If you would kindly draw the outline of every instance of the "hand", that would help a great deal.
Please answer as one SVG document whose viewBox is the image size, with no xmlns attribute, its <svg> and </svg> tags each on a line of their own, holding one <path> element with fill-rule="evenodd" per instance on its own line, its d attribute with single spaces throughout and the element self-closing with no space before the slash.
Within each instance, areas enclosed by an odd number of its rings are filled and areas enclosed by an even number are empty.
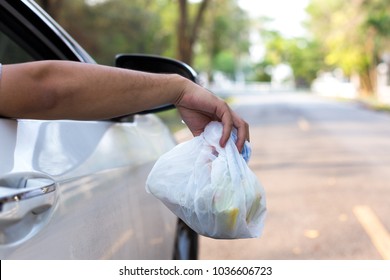
<svg viewBox="0 0 390 280">
<path fill-rule="evenodd" d="M 232 110 L 225 101 L 211 93 L 202 87 L 189 81 L 187 81 L 179 99 L 177 100 L 175 104 L 183 120 L 194 136 L 198 136 L 203 132 L 206 125 L 212 121 L 220 121 L 223 125 L 223 133 L 219 144 L 224 148 L 229 138 L 234 126 L 237 130 L 237 134 L 238 138 L 236 143 L 237 149 L 241 152 L 243 148 L 245 141 L 249 139 L 249 125 Z"/>
</svg>

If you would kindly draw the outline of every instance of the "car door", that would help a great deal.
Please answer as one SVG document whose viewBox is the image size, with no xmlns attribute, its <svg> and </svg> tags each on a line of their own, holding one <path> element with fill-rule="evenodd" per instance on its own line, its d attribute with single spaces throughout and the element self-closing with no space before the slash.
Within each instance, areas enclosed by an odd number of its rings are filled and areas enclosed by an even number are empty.
<svg viewBox="0 0 390 280">
<path fill-rule="evenodd" d="M 172 258 L 173 254 L 177 218 L 157 200 L 145 192 L 144 186 L 148 173 L 159 156 L 173 147 L 175 142 L 167 127 L 155 115 L 137 115 L 125 122 L 109 121 L 79 121 L 63 120 L 53 121 L 0 118 L 0 259 L 163 259 Z M 27 23 L 21 11 L 10 5 L 11 1 L 1 1 L 0 14 L 0 62 L 4 64 L 45 59 L 68 59 L 92 63 L 92 59 L 72 41 L 60 36 L 61 30 L 56 28 L 57 36 L 55 40 L 41 28 L 34 27 L 31 21 Z M 31 12 L 30 1 L 22 1 L 27 3 L 27 13 Z M 21 29 L 28 33 L 20 34 Z"/>
</svg>

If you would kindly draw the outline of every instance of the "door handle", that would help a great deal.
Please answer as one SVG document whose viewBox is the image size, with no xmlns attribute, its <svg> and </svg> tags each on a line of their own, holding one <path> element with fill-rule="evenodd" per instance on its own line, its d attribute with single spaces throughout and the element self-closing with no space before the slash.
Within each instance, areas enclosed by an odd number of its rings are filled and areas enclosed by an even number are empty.
<svg viewBox="0 0 390 280">
<path fill-rule="evenodd" d="M 1 230 L 8 226 L 16 223 L 22 220 L 28 214 L 38 215 L 47 211 L 56 203 L 56 194 L 57 184 L 53 179 L 46 175 L 40 173 L 30 172 L 20 172 L 18 173 L 12 173 L 0 178 L 0 230 Z"/>
</svg>

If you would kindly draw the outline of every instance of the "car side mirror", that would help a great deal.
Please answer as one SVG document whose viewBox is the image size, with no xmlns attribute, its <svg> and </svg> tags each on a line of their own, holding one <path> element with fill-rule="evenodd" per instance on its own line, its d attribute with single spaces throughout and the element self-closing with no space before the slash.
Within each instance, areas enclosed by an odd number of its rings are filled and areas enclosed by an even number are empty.
<svg viewBox="0 0 390 280">
<path fill-rule="evenodd" d="M 116 56 L 115 62 L 115 66 L 117 67 L 134 70 L 155 73 L 178 74 L 196 83 L 197 83 L 197 73 L 188 65 L 180 61 L 160 56 L 139 54 L 120 54 Z M 143 111 L 136 114 L 141 114 L 154 113 L 170 109 L 175 108 L 173 104 L 167 104 L 152 109 Z"/>
</svg>

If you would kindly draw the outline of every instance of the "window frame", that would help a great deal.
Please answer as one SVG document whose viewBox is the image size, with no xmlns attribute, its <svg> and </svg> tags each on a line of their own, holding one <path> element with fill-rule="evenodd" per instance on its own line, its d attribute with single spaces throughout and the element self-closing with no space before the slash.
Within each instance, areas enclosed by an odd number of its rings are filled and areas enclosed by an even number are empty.
<svg viewBox="0 0 390 280">
<path fill-rule="evenodd" d="M 0 30 L 21 47 L 34 58 L 37 60 L 69 60 L 90 63 L 96 63 L 83 48 L 78 45 L 71 37 L 34 2 L 27 0 L 18 1 L 12 0 L 0 0 Z"/>
</svg>

